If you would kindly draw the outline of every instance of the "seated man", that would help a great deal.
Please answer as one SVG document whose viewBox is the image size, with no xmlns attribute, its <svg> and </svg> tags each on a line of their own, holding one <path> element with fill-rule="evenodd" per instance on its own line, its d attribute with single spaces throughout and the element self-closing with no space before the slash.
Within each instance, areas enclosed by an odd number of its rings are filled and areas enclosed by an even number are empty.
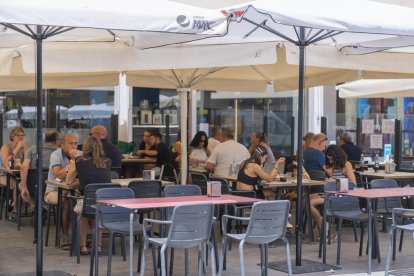
<svg viewBox="0 0 414 276">
<path fill-rule="evenodd" d="M 160 176 L 161 170 L 162 165 L 167 164 L 172 165 L 172 155 L 170 151 L 166 145 L 162 142 L 162 137 L 160 133 L 153 133 L 151 136 L 151 143 L 155 144 L 155 149 L 143 150 L 138 150 L 138 154 L 140 154 L 152 157 L 156 157 L 156 166 L 151 170 L 154 170 L 156 176 Z"/>
<path fill-rule="evenodd" d="M 223 142 L 217 145 L 214 149 L 210 156 L 207 160 L 206 165 L 206 170 L 215 175 L 221 177 L 226 177 L 231 175 L 231 168 L 234 163 L 239 163 L 250 158 L 249 152 L 245 146 L 239 143 L 234 140 L 233 130 L 226 128 L 222 130 Z"/>
<path fill-rule="evenodd" d="M 349 161 L 360 161 L 362 150 L 356 145 L 352 142 L 352 138 L 349 133 L 345 132 L 343 132 L 343 133 L 339 135 L 338 143 L 347 155 Z"/>
<path fill-rule="evenodd" d="M 77 150 L 78 142 L 78 137 L 74 134 L 66 134 L 61 141 L 61 148 L 56 150 L 51 154 L 50 161 L 48 180 L 54 180 L 59 179 L 65 182 L 66 176 L 71 167 L 74 166 L 75 158 L 82 154 Z M 70 218 L 69 201 L 65 193 L 62 197 L 62 211 L 61 215 L 62 237 L 61 248 L 67 250 L 70 248 L 70 242 L 68 230 L 69 230 Z M 58 192 L 56 187 L 49 185 L 47 185 L 44 199 L 46 203 L 56 205 L 58 201 Z"/>
<path fill-rule="evenodd" d="M 102 125 L 95 125 L 90 131 L 90 135 L 91 135 L 99 139 L 100 139 L 105 155 L 111 160 L 112 168 L 121 168 L 121 154 L 118 148 L 110 142 L 107 139 L 107 132 L 106 128 Z"/>
</svg>

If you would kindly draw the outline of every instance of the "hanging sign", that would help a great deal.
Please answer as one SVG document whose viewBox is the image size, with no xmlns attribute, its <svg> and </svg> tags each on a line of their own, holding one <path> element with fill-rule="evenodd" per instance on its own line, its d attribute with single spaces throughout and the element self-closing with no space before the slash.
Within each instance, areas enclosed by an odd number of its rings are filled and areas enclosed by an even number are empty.
<svg viewBox="0 0 414 276">
<path fill-rule="evenodd" d="M 370 137 L 370 148 L 373 149 L 382 149 L 383 147 L 383 135 L 381 134 L 371 134 Z"/>
<path fill-rule="evenodd" d="M 385 134 L 385 133 L 394 134 L 395 132 L 395 120 L 393 119 L 383 119 L 382 122 L 382 133 Z"/>
<path fill-rule="evenodd" d="M 370 119 L 371 120 L 362 120 L 362 129 L 361 133 L 367 134 L 374 133 L 374 120 Z"/>
</svg>

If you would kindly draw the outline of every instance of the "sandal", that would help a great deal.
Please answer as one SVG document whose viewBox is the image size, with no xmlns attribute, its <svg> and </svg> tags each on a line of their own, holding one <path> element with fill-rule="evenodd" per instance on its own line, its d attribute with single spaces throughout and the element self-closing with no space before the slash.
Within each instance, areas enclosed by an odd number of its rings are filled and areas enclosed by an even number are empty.
<svg viewBox="0 0 414 276">
<path fill-rule="evenodd" d="M 87 247 L 85 246 L 81 246 L 80 249 L 80 255 L 86 255 L 90 254 L 90 253 Z"/>
<path fill-rule="evenodd" d="M 61 249 L 64 250 L 70 250 L 70 246 L 71 246 L 70 242 L 62 242 L 61 245 Z"/>
</svg>

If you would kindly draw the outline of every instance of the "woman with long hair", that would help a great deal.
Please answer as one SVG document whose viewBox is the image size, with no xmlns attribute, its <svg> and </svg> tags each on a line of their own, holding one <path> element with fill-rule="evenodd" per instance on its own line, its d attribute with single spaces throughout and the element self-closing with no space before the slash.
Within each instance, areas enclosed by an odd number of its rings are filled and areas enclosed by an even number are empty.
<svg viewBox="0 0 414 276">
<path fill-rule="evenodd" d="M 79 190 L 82 196 L 86 185 L 94 183 L 111 183 L 111 160 L 105 156 L 101 142 L 98 138 L 91 136 L 86 139 L 83 145 L 83 154 L 75 159 L 75 166 L 71 166 L 71 167 L 66 178 L 66 184 L 72 184 L 76 176 L 77 176 L 79 180 Z M 83 216 L 80 221 L 80 253 L 85 256 L 89 251 L 86 245 L 86 239 L 88 224 L 94 225 L 94 221 Z M 99 231 L 99 239 L 98 252 L 101 252 L 101 231 Z"/>
<path fill-rule="evenodd" d="M 353 171 L 352 165 L 347 159 L 347 155 L 340 146 L 336 145 L 331 145 L 326 149 L 325 154 L 327 173 L 329 178 L 348 178 L 349 183 L 356 183 L 356 179 L 355 175 Z M 321 229 L 322 217 L 317 207 L 320 205 L 324 204 L 324 199 L 318 193 L 310 194 L 310 203 L 311 213 L 319 232 Z M 335 239 L 335 237 L 332 238 Z"/>
<path fill-rule="evenodd" d="M 20 167 L 23 162 L 25 153 L 29 152 L 29 147 L 25 143 L 25 133 L 23 127 L 18 126 L 10 130 L 9 136 L 10 142 L 4 144 L 1 148 L 1 167 L 9 169 L 20 169 Z M 16 182 L 16 178 L 12 176 L 10 183 L 10 190 L 13 190 L 13 201 L 9 207 L 12 208 L 12 212 L 16 214 L 17 205 L 15 204 L 16 200 L 16 193 L 15 188 Z M 6 185 L 6 175 L 1 175 L 1 181 L 3 185 Z M 13 168 L 9 167 L 13 165 Z"/>
<path fill-rule="evenodd" d="M 190 163 L 194 167 L 198 167 L 199 164 L 203 164 L 203 168 L 206 161 L 210 155 L 211 154 L 209 150 L 208 149 L 208 139 L 207 135 L 204 131 L 200 131 L 198 132 L 197 132 L 190 144 L 190 153 L 189 157 Z"/>
<path fill-rule="evenodd" d="M 263 169 L 263 165 L 267 157 L 268 153 L 265 147 L 258 145 L 252 153 L 250 158 L 242 162 L 237 178 L 237 183 L 236 190 L 252 191 L 256 191 L 259 197 L 263 197 L 263 193 L 258 187 L 258 182 L 262 180 L 267 181 L 272 181 L 278 173 L 278 169 L 281 164 L 285 161 L 285 158 L 280 158 L 276 161 L 275 165 L 270 174 L 266 173 Z"/>
<path fill-rule="evenodd" d="M 265 148 L 267 152 L 267 157 L 266 162 L 276 162 L 276 160 L 272 151 L 270 147 L 267 142 L 267 138 L 265 133 L 256 131 L 252 133 L 250 139 L 251 145 L 249 149 L 250 154 L 252 154 L 254 151 L 259 145 Z"/>
</svg>

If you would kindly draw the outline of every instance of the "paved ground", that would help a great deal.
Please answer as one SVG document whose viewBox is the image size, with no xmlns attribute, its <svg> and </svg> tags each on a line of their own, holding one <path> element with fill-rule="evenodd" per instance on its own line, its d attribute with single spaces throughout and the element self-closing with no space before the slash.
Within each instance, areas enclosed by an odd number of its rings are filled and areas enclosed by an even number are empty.
<svg viewBox="0 0 414 276">
<path fill-rule="evenodd" d="M 18 273 L 35 271 L 35 247 L 32 243 L 33 229 L 29 224 L 29 219 L 25 217 L 24 224 L 20 232 L 17 231 L 14 223 L 9 221 L 0 221 L 0 275 L 14 275 Z M 333 272 L 327 272 L 307 273 L 308 276 L 325 275 L 365 275 L 367 268 L 367 256 L 358 257 L 358 244 L 353 241 L 352 228 L 346 227 L 342 246 L 341 269 Z M 89 256 L 81 256 L 81 264 L 77 265 L 75 257 L 69 257 L 68 252 L 56 248 L 52 245 L 44 249 L 44 271 L 60 271 L 67 272 L 71 275 L 89 275 Z M 397 254 L 397 260 L 392 264 L 392 268 L 400 271 L 394 275 L 414 275 L 414 256 L 412 236 L 406 234 L 403 251 Z M 248 245 L 245 251 L 246 275 L 259 275 L 260 271 L 257 265 L 259 261 L 259 249 Z M 228 268 L 224 275 L 240 275 L 237 245 L 228 254 Z M 123 262 L 119 254 L 119 244 L 117 254 L 113 257 L 112 268 L 112 275 L 128 275 L 128 262 Z M 381 247 L 383 262 L 379 264 L 374 259 L 373 264 L 373 271 L 378 271 L 372 275 L 383 275 L 387 244 L 386 233 L 380 233 Z M 320 261 L 317 256 L 318 244 L 309 244 L 304 241 L 303 250 L 303 258 L 316 261 Z M 284 261 L 284 250 L 282 246 L 269 249 L 269 261 Z M 183 253 L 177 250 L 175 262 L 174 275 L 183 275 Z M 104 254 L 100 258 L 100 275 L 106 275 L 106 264 L 107 240 L 104 240 Z M 328 263 L 335 265 L 337 243 L 328 246 Z M 196 251 L 190 251 L 190 275 L 196 275 Z M 293 259 L 295 254 L 295 240 L 290 238 L 290 248 Z M 152 275 L 152 267 L 150 259 L 147 265 L 146 275 Z M 281 272 L 269 269 L 269 275 L 287 275 Z M 23 275 L 35 275 L 29 273 Z"/>
</svg>

